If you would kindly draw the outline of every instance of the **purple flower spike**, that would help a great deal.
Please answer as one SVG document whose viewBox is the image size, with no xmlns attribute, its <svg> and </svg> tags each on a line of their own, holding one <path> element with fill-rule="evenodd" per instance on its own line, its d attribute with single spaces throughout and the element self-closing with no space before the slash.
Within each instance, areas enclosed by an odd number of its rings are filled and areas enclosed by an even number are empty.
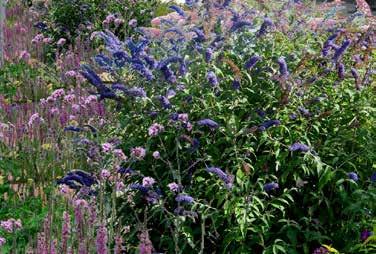
<svg viewBox="0 0 376 254">
<path fill-rule="evenodd" d="M 298 142 L 296 143 L 295 143 L 289 147 L 289 150 L 293 152 L 295 151 L 302 152 L 308 152 L 310 149 L 310 147 L 304 144 Z"/>
<path fill-rule="evenodd" d="M 345 67 L 343 63 L 339 63 L 337 68 L 338 74 L 339 79 L 342 80 L 345 78 Z"/>
<path fill-rule="evenodd" d="M 234 178 L 232 177 L 234 176 L 229 175 L 224 172 L 219 168 L 215 167 L 209 167 L 205 169 L 207 170 L 206 171 L 210 173 L 214 174 L 219 178 L 225 183 L 227 188 L 230 189 L 232 187 Z"/>
<path fill-rule="evenodd" d="M 261 59 L 261 57 L 257 55 L 254 55 L 256 56 L 252 56 L 245 64 L 245 68 L 248 70 L 251 70 Z"/>
<path fill-rule="evenodd" d="M 194 200 L 191 196 L 183 194 L 180 194 L 176 196 L 175 200 L 180 203 L 184 203 L 191 204 L 195 201 Z"/>
<path fill-rule="evenodd" d="M 209 71 L 207 74 L 207 79 L 211 86 L 215 87 L 216 86 L 219 84 L 218 79 L 214 72 L 213 71 Z"/>
<path fill-rule="evenodd" d="M 280 57 L 277 62 L 278 62 L 279 66 L 280 75 L 283 77 L 287 77 L 289 74 L 287 64 L 284 57 Z"/>
<path fill-rule="evenodd" d="M 217 129 L 219 126 L 219 124 L 214 121 L 210 119 L 204 119 L 199 121 L 196 123 L 200 126 L 206 126 L 210 128 L 211 129 Z"/>
<path fill-rule="evenodd" d="M 278 189 L 279 187 L 278 183 L 272 182 L 270 183 L 268 183 L 264 185 L 264 191 L 268 192 Z"/>
<path fill-rule="evenodd" d="M 266 18 L 265 16 L 264 21 L 261 26 L 258 32 L 257 31 L 257 35 L 258 37 L 263 36 L 267 33 L 267 29 L 273 25 L 273 23 L 271 19 L 267 17 Z"/>
<path fill-rule="evenodd" d="M 354 172 L 349 172 L 347 175 L 349 179 L 353 180 L 353 181 L 357 182 L 359 179 L 358 175 Z"/>
<path fill-rule="evenodd" d="M 351 40 L 349 39 L 347 40 L 345 40 L 341 46 L 335 51 L 333 58 L 334 62 L 337 62 L 342 56 L 346 50 L 350 45 L 351 44 Z"/>
</svg>

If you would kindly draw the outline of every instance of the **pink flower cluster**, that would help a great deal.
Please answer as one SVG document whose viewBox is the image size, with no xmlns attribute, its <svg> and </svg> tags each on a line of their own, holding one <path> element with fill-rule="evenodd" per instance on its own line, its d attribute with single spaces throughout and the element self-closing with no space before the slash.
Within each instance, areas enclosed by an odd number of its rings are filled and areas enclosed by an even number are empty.
<svg viewBox="0 0 376 254">
<path fill-rule="evenodd" d="M 10 233 L 12 233 L 22 228 L 22 223 L 20 219 L 17 219 L 11 218 L 5 221 L 1 221 L 0 223 L 0 227 L 6 231 Z"/>
</svg>

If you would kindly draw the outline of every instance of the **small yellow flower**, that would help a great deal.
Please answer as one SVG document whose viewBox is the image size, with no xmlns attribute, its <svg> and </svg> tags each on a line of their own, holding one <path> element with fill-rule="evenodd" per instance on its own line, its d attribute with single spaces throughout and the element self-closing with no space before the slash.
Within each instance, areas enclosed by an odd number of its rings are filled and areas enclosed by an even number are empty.
<svg viewBox="0 0 376 254">
<path fill-rule="evenodd" d="M 102 81 L 107 82 L 115 82 L 115 80 L 111 75 L 110 73 L 105 72 L 103 73 L 102 73 L 99 75 Z"/>
<path fill-rule="evenodd" d="M 42 145 L 42 149 L 45 150 L 49 150 L 53 147 L 52 146 L 50 143 L 46 143 Z"/>
<path fill-rule="evenodd" d="M 77 121 L 75 120 L 70 120 L 69 125 L 77 127 L 79 125 Z"/>
<path fill-rule="evenodd" d="M 0 185 L 3 185 L 4 183 L 4 177 L 2 176 L 0 176 Z"/>
</svg>

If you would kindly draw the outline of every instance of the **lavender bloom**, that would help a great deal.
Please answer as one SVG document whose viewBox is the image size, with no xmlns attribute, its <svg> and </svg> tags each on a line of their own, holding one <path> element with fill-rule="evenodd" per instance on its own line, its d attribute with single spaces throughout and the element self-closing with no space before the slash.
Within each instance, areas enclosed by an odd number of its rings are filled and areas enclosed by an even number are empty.
<svg viewBox="0 0 376 254">
<path fill-rule="evenodd" d="M 257 31 L 257 36 L 260 37 L 266 34 L 267 33 L 267 29 L 273 25 L 273 23 L 271 19 L 267 17 L 266 18 L 265 16 L 264 21 L 261 26 L 258 32 Z"/>
<path fill-rule="evenodd" d="M 258 127 L 259 131 L 264 131 L 269 128 L 273 126 L 277 126 L 280 125 L 281 122 L 278 120 L 269 120 L 264 122 Z"/>
<path fill-rule="evenodd" d="M 304 152 L 308 152 L 310 149 L 310 147 L 304 144 L 297 142 L 295 143 L 289 147 L 289 150 L 292 151 Z"/>
<path fill-rule="evenodd" d="M 207 74 L 207 79 L 211 86 L 214 87 L 218 85 L 219 83 L 217 77 L 213 71 L 209 71 Z"/>
<path fill-rule="evenodd" d="M 100 225 L 100 226 L 97 231 L 96 244 L 96 249 L 98 254 L 107 254 L 108 252 L 107 242 L 108 240 L 107 234 L 107 230 L 105 225 Z"/>
<path fill-rule="evenodd" d="M 318 247 L 320 248 L 316 248 L 313 252 L 312 254 L 325 254 L 329 253 L 328 249 L 324 247 Z"/>
<path fill-rule="evenodd" d="M 219 124 L 214 121 L 210 119 L 202 119 L 204 120 L 200 120 L 196 123 L 200 126 L 206 126 L 210 128 L 211 129 L 217 129 L 219 126 Z"/>
<path fill-rule="evenodd" d="M 288 69 L 287 64 L 284 57 L 280 57 L 277 62 L 278 62 L 279 66 L 280 75 L 283 77 L 287 77 L 289 74 L 289 73 Z"/>
<path fill-rule="evenodd" d="M 337 67 L 338 76 L 340 80 L 343 80 L 345 77 L 345 67 L 343 63 L 339 63 Z"/>
<path fill-rule="evenodd" d="M 180 203 L 184 203 L 191 204 L 195 201 L 194 200 L 191 196 L 183 194 L 180 194 L 176 196 L 175 200 Z"/>
<path fill-rule="evenodd" d="M 259 116 L 262 118 L 264 118 L 266 116 L 266 112 L 260 109 L 257 109 L 256 112 L 258 115 Z"/>
<path fill-rule="evenodd" d="M 333 61 L 336 62 L 340 59 L 346 50 L 350 45 L 352 40 L 348 39 L 346 40 L 342 43 L 341 47 L 338 48 L 335 52 L 333 57 Z"/>
<path fill-rule="evenodd" d="M 247 21 L 238 21 L 236 22 L 235 22 L 232 26 L 230 30 L 232 32 L 234 32 L 246 26 L 250 26 L 251 27 L 252 25 L 253 24 Z"/>
<path fill-rule="evenodd" d="M 172 106 L 169 100 L 166 96 L 159 96 L 159 100 L 161 104 L 164 109 L 168 109 L 172 107 Z"/>
<path fill-rule="evenodd" d="M 211 62 L 213 56 L 213 52 L 214 53 L 212 48 L 208 47 L 205 52 L 205 60 L 207 63 Z"/>
<path fill-rule="evenodd" d="M 349 172 L 347 175 L 349 179 L 353 180 L 353 181 L 357 182 L 359 179 L 358 175 L 354 172 Z"/>
<path fill-rule="evenodd" d="M 173 5 L 169 7 L 171 9 L 177 12 L 180 16 L 184 17 L 186 16 L 184 10 L 179 7 L 175 5 Z"/>
<path fill-rule="evenodd" d="M 245 64 L 245 68 L 249 70 L 251 70 L 261 59 L 261 57 L 257 55 L 255 55 L 251 57 Z"/>
<path fill-rule="evenodd" d="M 62 245 L 61 243 L 62 248 L 62 252 L 65 253 L 67 249 L 69 236 L 70 236 L 70 229 L 71 231 L 70 222 L 70 216 L 68 212 L 64 211 L 63 216 L 63 221 L 61 237 Z"/>
<path fill-rule="evenodd" d="M 364 229 L 361 233 L 361 234 L 360 238 L 362 242 L 363 240 L 363 242 L 367 240 L 369 237 L 373 235 L 373 232 L 370 231 L 366 229 L 365 231 Z"/>
<path fill-rule="evenodd" d="M 264 191 L 268 192 L 278 189 L 279 187 L 278 183 L 272 182 L 270 183 L 268 183 L 264 185 Z"/>
<path fill-rule="evenodd" d="M 234 178 L 232 177 L 234 176 L 229 175 L 224 172 L 219 168 L 215 167 L 209 167 L 205 169 L 207 172 L 212 173 L 216 175 L 225 183 L 227 188 L 229 189 L 232 188 Z"/>
</svg>

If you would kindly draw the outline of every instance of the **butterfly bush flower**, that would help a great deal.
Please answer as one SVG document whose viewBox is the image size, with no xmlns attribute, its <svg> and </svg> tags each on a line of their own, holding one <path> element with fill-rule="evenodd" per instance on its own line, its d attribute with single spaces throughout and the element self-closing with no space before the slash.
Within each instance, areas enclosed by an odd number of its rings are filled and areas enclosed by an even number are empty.
<svg viewBox="0 0 376 254">
<path fill-rule="evenodd" d="M 353 181 L 357 182 L 359 179 L 358 175 L 354 172 L 349 172 L 347 175 L 349 179 L 353 180 Z"/>
<path fill-rule="evenodd" d="M 228 189 L 231 189 L 233 184 L 233 180 L 234 180 L 233 176 L 229 175 L 224 172 L 219 168 L 215 167 L 210 167 L 206 168 L 206 171 L 210 173 L 214 174 L 223 181 Z"/>
<path fill-rule="evenodd" d="M 256 55 L 253 56 L 246 62 L 244 66 L 246 68 L 244 69 L 250 70 L 260 61 L 261 61 L 262 58 L 260 56 Z"/>
<path fill-rule="evenodd" d="M 191 204 L 195 201 L 194 200 L 191 196 L 184 194 L 180 194 L 176 196 L 175 200 L 180 203 L 184 203 Z"/>
<path fill-rule="evenodd" d="M 149 136 L 154 137 L 158 136 L 158 135 L 164 131 L 164 126 L 160 124 L 156 123 L 155 123 L 150 126 L 152 127 L 149 127 L 148 132 Z"/>
<path fill-rule="evenodd" d="M 258 128 L 259 131 L 264 131 L 269 128 L 273 126 L 277 126 L 281 124 L 280 120 L 279 120 L 273 119 L 275 120 L 268 120 L 262 123 Z"/>
<path fill-rule="evenodd" d="M 350 39 L 346 39 L 342 44 L 335 52 L 333 57 L 333 61 L 336 62 L 339 60 L 350 45 L 351 44 L 351 40 Z"/>
<path fill-rule="evenodd" d="M 279 187 L 278 183 L 272 182 L 270 183 L 268 183 L 264 185 L 264 189 L 266 192 L 270 192 L 279 188 Z"/>
<path fill-rule="evenodd" d="M 172 107 L 172 106 L 168 98 L 164 96 L 159 96 L 159 100 L 161 104 L 164 109 L 168 109 Z"/>
<path fill-rule="evenodd" d="M 170 191 L 175 192 L 175 193 L 180 191 L 180 187 L 177 183 L 173 182 L 171 183 L 170 183 L 167 185 Z"/>
<path fill-rule="evenodd" d="M 112 151 L 113 149 L 113 145 L 110 143 L 105 143 L 103 144 L 102 145 L 102 150 L 104 153 L 108 153 Z"/>
<path fill-rule="evenodd" d="M 213 57 L 213 53 L 214 53 L 212 48 L 208 47 L 206 50 L 205 55 L 205 60 L 207 63 L 211 62 L 211 61 Z"/>
<path fill-rule="evenodd" d="M 214 121 L 210 119 L 202 119 L 204 120 L 199 120 L 197 123 L 197 125 L 201 126 L 205 126 L 210 128 L 211 129 L 215 129 L 219 128 L 219 124 Z"/>
<path fill-rule="evenodd" d="M 131 156 L 136 159 L 141 160 L 145 157 L 146 153 L 146 150 L 144 148 L 140 147 L 136 147 L 131 149 Z"/>
<path fill-rule="evenodd" d="M 151 188 L 155 183 L 155 179 L 151 177 L 144 177 L 142 181 L 142 185 L 147 188 Z"/>
<path fill-rule="evenodd" d="M 25 50 L 21 51 L 19 55 L 19 59 L 24 61 L 27 62 L 29 60 L 31 56 L 29 52 Z"/>
<path fill-rule="evenodd" d="M 295 152 L 293 151 L 304 152 L 308 152 L 310 149 L 310 147 L 304 144 L 297 142 L 293 144 L 292 144 L 289 148 L 290 151 Z"/>
<path fill-rule="evenodd" d="M 343 63 L 339 63 L 337 67 L 338 76 L 340 80 L 343 80 L 345 77 L 345 67 Z"/>
<path fill-rule="evenodd" d="M 281 76 L 286 78 L 289 74 L 289 73 L 286 61 L 285 62 L 285 57 L 280 57 L 278 60 L 279 67 L 279 71 Z"/>
<path fill-rule="evenodd" d="M 207 79 L 210 85 L 214 87 L 217 86 L 218 86 L 219 83 L 217 77 L 213 71 L 209 71 L 207 74 Z"/>
<path fill-rule="evenodd" d="M 257 31 L 257 36 L 259 37 L 264 36 L 267 32 L 268 28 L 272 26 L 273 24 L 272 20 L 270 18 L 266 17 L 265 17 L 263 22 L 258 32 Z"/>
<path fill-rule="evenodd" d="M 160 152 L 158 151 L 154 151 L 152 155 L 154 159 L 160 159 Z"/>
</svg>

